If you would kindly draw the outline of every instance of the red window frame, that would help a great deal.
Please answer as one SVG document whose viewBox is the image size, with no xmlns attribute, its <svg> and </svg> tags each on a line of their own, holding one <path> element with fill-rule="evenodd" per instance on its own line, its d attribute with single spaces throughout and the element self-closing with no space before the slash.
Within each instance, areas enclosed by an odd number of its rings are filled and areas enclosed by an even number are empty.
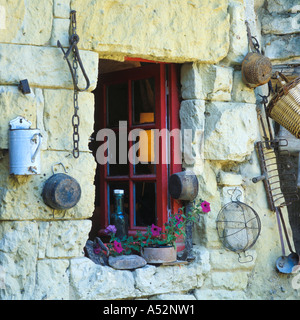
<svg viewBox="0 0 300 320">
<path fill-rule="evenodd" d="M 128 132 L 133 128 L 152 129 L 167 129 L 169 125 L 169 130 L 180 128 L 179 113 L 179 92 L 178 83 L 179 65 L 174 64 L 156 63 L 152 63 L 145 66 L 101 75 L 99 80 L 101 96 L 100 103 L 101 113 L 101 128 L 106 128 L 107 115 L 106 112 L 106 86 L 114 84 L 128 82 Z M 178 144 L 175 147 L 175 140 L 170 137 L 169 146 L 169 151 L 170 161 L 169 168 L 166 162 L 160 161 L 166 156 L 167 144 L 166 139 L 160 139 L 159 150 L 159 162 L 156 166 L 156 175 L 133 175 L 133 165 L 129 164 L 129 175 L 126 179 L 120 176 L 107 176 L 107 165 L 100 165 L 100 208 L 101 212 L 100 219 L 101 227 L 104 228 L 109 224 L 108 213 L 108 183 L 114 181 L 129 181 L 129 199 L 130 203 L 129 222 L 129 234 L 134 234 L 138 230 L 145 230 L 146 227 L 134 226 L 134 214 L 133 205 L 134 201 L 133 188 L 133 183 L 141 181 L 155 181 L 156 185 L 157 225 L 161 227 L 168 221 L 168 209 L 176 212 L 180 206 L 179 202 L 168 198 L 168 175 L 181 171 L 181 164 L 175 164 L 176 151 L 180 152 Z M 131 81 L 135 80 L 148 78 L 155 76 L 155 88 L 156 94 L 155 99 L 155 125 L 146 124 L 132 125 L 132 106 Z M 133 59 L 129 58 L 125 60 L 149 62 L 143 59 Z M 129 141 L 129 149 L 135 142 Z M 168 99 L 166 93 L 168 89 Z"/>
</svg>

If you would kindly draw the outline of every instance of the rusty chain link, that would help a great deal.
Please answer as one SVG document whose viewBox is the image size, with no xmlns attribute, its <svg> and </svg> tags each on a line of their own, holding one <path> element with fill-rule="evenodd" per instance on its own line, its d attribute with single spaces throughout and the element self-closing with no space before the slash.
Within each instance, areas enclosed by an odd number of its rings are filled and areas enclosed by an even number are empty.
<svg viewBox="0 0 300 320">
<path fill-rule="evenodd" d="M 72 10 L 70 13 L 71 27 L 71 33 L 69 41 L 70 45 L 66 53 L 63 47 L 59 41 L 57 41 L 57 46 L 62 50 L 64 54 L 64 58 L 67 62 L 70 70 L 73 82 L 74 88 L 73 101 L 74 109 L 74 113 L 72 117 L 73 135 L 73 154 L 74 158 L 79 158 L 79 143 L 80 139 L 79 132 L 80 119 L 78 114 L 79 108 L 78 102 L 79 92 L 85 91 L 90 87 L 90 82 L 82 63 L 77 45 L 79 41 L 79 37 L 77 34 L 77 30 L 76 11 Z M 79 66 L 86 81 L 86 88 L 81 90 L 78 86 L 78 75 L 77 71 Z M 73 57 L 72 66 L 68 58 L 68 57 L 72 50 Z"/>
<path fill-rule="evenodd" d="M 78 103 L 78 76 L 77 72 L 78 66 L 78 62 L 75 45 L 72 49 L 73 53 L 73 65 L 72 63 L 74 78 L 74 92 L 73 97 L 74 109 L 74 113 L 72 117 L 73 135 L 73 154 L 74 158 L 78 158 L 79 156 L 79 143 L 80 139 L 79 134 L 79 129 L 80 119 L 78 113 L 79 108 Z M 76 39 L 78 42 L 79 38 L 76 32 L 77 27 L 76 16 L 76 11 L 71 11 L 71 20 L 72 32 L 71 41 Z"/>
</svg>

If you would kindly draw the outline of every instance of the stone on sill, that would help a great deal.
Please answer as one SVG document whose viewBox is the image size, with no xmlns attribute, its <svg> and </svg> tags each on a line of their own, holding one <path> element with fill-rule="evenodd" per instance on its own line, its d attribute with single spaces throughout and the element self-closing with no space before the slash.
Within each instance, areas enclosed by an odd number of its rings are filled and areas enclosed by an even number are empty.
<svg viewBox="0 0 300 320">
<path fill-rule="evenodd" d="M 140 256 L 136 255 L 124 255 L 115 257 L 110 256 L 108 262 L 109 266 L 110 266 L 115 269 L 128 270 L 139 268 L 145 266 L 147 263 L 145 259 Z"/>
</svg>

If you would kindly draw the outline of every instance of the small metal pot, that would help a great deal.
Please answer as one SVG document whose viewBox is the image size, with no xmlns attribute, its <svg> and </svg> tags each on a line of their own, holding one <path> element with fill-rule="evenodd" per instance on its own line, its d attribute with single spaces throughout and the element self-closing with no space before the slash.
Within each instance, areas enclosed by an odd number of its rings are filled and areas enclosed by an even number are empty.
<svg viewBox="0 0 300 320">
<path fill-rule="evenodd" d="M 60 173 L 54 174 L 53 166 L 61 164 L 67 174 L 66 169 L 62 163 L 57 163 L 52 166 L 52 170 L 53 174 L 45 183 L 43 188 L 42 195 L 45 204 L 54 209 L 60 210 L 64 210 L 69 209 L 75 206 L 79 202 L 81 195 L 81 188 L 79 184 L 75 179 L 64 173 Z"/>
<path fill-rule="evenodd" d="M 196 175 L 192 171 L 188 170 L 176 173 L 170 176 L 168 183 L 168 189 L 171 196 L 174 199 L 191 201 L 195 199 L 198 193 L 198 180 Z"/>
</svg>

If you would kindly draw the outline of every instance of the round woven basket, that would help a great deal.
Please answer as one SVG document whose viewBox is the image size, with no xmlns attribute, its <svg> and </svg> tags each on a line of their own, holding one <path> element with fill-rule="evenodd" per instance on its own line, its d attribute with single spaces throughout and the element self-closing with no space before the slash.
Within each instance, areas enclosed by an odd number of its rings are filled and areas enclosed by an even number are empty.
<svg viewBox="0 0 300 320">
<path fill-rule="evenodd" d="M 274 95 L 267 107 L 267 113 L 269 117 L 270 117 L 285 128 L 297 138 L 300 138 L 300 76 L 282 87 L 279 92 Z"/>
</svg>

